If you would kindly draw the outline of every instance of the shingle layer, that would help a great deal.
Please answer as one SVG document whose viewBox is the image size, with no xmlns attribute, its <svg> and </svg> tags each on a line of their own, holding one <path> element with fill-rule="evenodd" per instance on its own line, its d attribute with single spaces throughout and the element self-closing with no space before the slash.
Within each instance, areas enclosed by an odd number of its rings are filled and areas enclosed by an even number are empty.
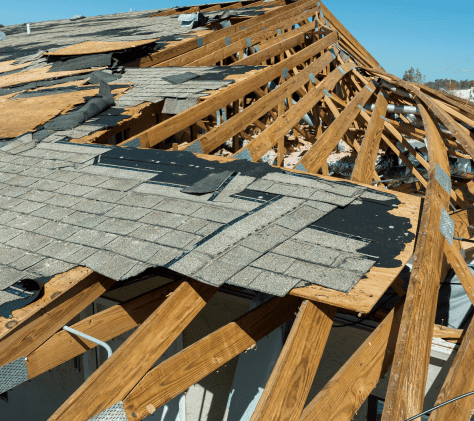
<svg viewBox="0 0 474 421">
<path fill-rule="evenodd" d="M 136 275 L 149 267 L 164 266 L 185 275 L 216 286 L 226 283 L 283 296 L 302 281 L 348 292 L 377 260 L 377 256 L 368 256 L 361 251 L 369 240 L 318 229 L 313 224 L 337 208 L 346 206 L 364 193 L 365 188 L 347 183 L 332 182 L 314 177 L 303 177 L 270 169 L 262 178 L 254 177 L 252 172 L 236 173 L 236 161 L 229 165 L 226 181 L 214 192 L 198 195 L 180 191 L 193 182 L 178 176 L 174 184 L 158 182 L 160 172 L 183 173 L 197 166 L 186 157 L 198 158 L 186 151 L 180 161 L 171 153 L 149 150 L 148 155 L 158 154 L 154 160 L 156 167 L 140 165 L 140 155 L 129 149 L 118 149 L 121 161 L 112 149 L 107 147 L 58 143 L 39 143 L 29 150 L 18 152 L 16 141 L 0 149 L 0 266 L 2 291 L 21 279 L 48 278 L 78 265 L 86 266 L 97 272 L 117 280 L 123 280 Z M 203 175 L 221 173 L 224 166 L 202 160 Z M 272 193 L 259 200 L 259 192 Z M 127 166 L 127 159 L 133 161 L 133 169 Z M 370 196 L 374 201 L 379 195 L 374 191 Z"/>
</svg>

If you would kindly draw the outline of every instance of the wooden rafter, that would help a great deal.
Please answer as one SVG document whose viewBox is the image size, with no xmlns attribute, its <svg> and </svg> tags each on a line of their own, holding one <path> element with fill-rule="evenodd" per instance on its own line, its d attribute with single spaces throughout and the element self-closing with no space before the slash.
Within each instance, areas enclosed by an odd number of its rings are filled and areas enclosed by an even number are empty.
<svg viewBox="0 0 474 421">
<path fill-rule="evenodd" d="M 58 277 L 58 283 L 65 285 L 63 291 L 57 291 L 56 297 L 51 296 L 51 301 L 40 308 L 38 312 L 34 312 L 34 306 L 31 316 L 26 318 L 0 340 L 0 367 L 21 357 L 25 357 L 41 345 L 109 288 L 113 285 L 115 281 L 98 274 L 89 269 L 81 268 L 76 268 Z"/>
<path fill-rule="evenodd" d="M 180 285 L 182 281 L 176 281 L 123 304 L 116 305 L 76 323 L 70 327 L 102 341 L 106 342 L 136 327 L 145 321 L 150 314 L 165 301 L 166 297 Z M 59 331 L 29 355 L 26 362 L 29 378 L 31 379 L 97 346 L 96 343 L 79 338 L 65 331 Z"/>
<path fill-rule="evenodd" d="M 252 416 L 250 421 L 298 421 L 310 389 L 324 350 L 332 325 L 333 320 L 336 312 L 336 308 L 328 305 L 313 303 L 306 299 L 301 305 L 292 328 L 278 360 Z"/>
<path fill-rule="evenodd" d="M 121 400 L 127 395 L 205 305 L 216 292 L 217 288 L 194 281 L 182 283 L 147 319 L 101 367 L 95 371 L 71 397 L 50 417 L 48 421 L 78 421 L 87 420 Z"/>
<path fill-rule="evenodd" d="M 147 404 L 157 408 L 165 404 L 176 396 L 185 391 L 192 385 L 253 345 L 259 340 L 292 318 L 298 307 L 300 301 L 294 297 L 275 298 L 267 302 L 195 343 L 179 353 L 171 357 L 150 371 L 123 401 L 126 414 L 131 419 L 141 420 L 148 415 Z"/>
</svg>

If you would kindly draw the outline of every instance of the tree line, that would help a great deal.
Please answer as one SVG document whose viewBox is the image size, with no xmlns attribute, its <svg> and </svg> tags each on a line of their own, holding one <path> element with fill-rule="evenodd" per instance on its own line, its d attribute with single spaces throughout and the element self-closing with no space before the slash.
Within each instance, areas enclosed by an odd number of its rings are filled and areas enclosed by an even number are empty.
<svg viewBox="0 0 474 421">
<path fill-rule="evenodd" d="M 436 79 L 434 82 L 430 81 L 426 82 L 426 77 L 420 72 L 419 67 L 415 70 L 412 66 L 410 69 L 404 72 L 403 79 L 404 80 L 421 84 L 428 86 L 430 88 L 439 90 L 444 89 L 449 91 L 456 90 L 471 89 L 469 88 L 474 87 L 474 80 L 469 80 L 467 79 L 458 81 L 451 79 Z"/>
</svg>

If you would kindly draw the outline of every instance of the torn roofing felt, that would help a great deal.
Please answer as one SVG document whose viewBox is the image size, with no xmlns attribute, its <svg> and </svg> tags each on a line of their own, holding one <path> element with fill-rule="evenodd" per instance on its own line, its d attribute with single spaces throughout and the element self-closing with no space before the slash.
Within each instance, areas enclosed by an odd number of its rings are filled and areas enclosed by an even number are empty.
<svg viewBox="0 0 474 421">
<path fill-rule="evenodd" d="M 44 125 L 45 130 L 66 130 L 74 128 L 100 113 L 115 104 L 115 102 L 109 86 L 101 80 L 98 95 L 89 100 L 86 104 L 79 109 L 68 114 L 59 116 Z"/>
<path fill-rule="evenodd" d="M 19 139 L 0 149 L 0 159 L 2 163 L 0 237 L 0 275 L 3 291 L 22 279 L 48 278 L 77 266 L 84 266 L 113 279 L 125 280 L 153 267 L 163 267 L 216 286 L 225 283 L 282 296 L 293 288 L 313 284 L 348 292 L 375 263 L 386 267 L 412 238 L 404 235 L 410 223 L 404 218 L 386 219 L 386 215 L 398 202 L 396 197 L 349 183 L 324 180 L 314 176 L 299 176 L 267 165 L 236 160 L 226 163 L 203 160 L 188 152 L 171 152 L 62 143 L 39 143 L 24 151 Z M 356 226 L 321 229 L 332 213 L 363 205 L 368 200 L 379 206 L 371 224 L 360 223 Z M 373 225 L 392 230 L 395 239 L 390 252 L 381 256 L 376 247 L 385 247 L 385 241 L 373 235 Z M 186 187 L 201 188 L 198 194 L 186 194 Z M 378 243 L 368 255 L 367 243 Z"/>
</svg>

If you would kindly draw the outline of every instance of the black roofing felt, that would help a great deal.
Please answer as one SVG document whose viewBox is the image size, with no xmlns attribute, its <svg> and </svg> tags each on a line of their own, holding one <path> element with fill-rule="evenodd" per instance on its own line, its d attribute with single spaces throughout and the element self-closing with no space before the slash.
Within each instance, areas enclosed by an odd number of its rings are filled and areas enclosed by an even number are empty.
<svg viewBox="0 0 474 421">
<path fill-rule="evenodd" d="M 321 228 L 330 230 L 334 232 L 347 234 L 355 236 L 361 236 L 370 240 L 365 247 L 358 252 L 380 257 L 375 266 L 384 267 L 400 267 L 401 261 L 396 258 L 405 247 L 406 244 L 414 240 L 415 234 L 408 232 L 412 225 L 408 218 L 393 215 L 389 212 L 391 208 L 384 204 L 380 204 L 370 200 L 362 199 L 362 203 L 352 203 L 342 208 L 337 208 L 327 215 L 320 219 L 310 226 L 317 229 Z M 400 204 L 399 200 L 395 198 L 394 201 Z"/>
<path fill-rule="evenodd" d="M 50 130 L 66 130 L 74 128 L 100 113 L 106 109 L 116 104 L 112 95 L 110 87 L 106 83 L 101 82 L 98 95 L 89 100 L 86 104 L 76 111 L 74 111 L 65 115 L 60 115 L 44 125 L 45 129 Z"/>
<path fill-rule="evenodd" d="M 204 194 L 214 192 L 220 188 L 229 178 L 233 173 L 229 171 L 223 171 L 225 172 L 212 173 L 188 187 L 184 188 L 182 191 L 183 193 L 194 194 Z"/>
<path fill-rule="evenodd" d="M 173 167 L 179 168 L 180 171 L 186 169 L 190 171 L 196 170 L 203 173 L 203 178 L 210 173 L 217 173 L 226 171 L 237 172 L 257 178 L 260 178 L 267 174 L 272 172 L 283 173 L 282 169 L 275 168 L 265 163 L 257 163 L 241 160 L 237 160 L 226 162 L 211 161 L 198 157 L 190 152 L 182 151 L 164 151 L 152 149 L 120 148 L 115 148 L 101 155 L 100 160 L 100 164 L 137 168 L 146 168 L 150 169 L 159 167 L 153 167 L 154 164 L 158 164 L 169 170 Z M 158 181 L 160 176 L 158 176 L 153 180 Z M 193 183 L 198 181 L 198 179 L 194 179 Z M 148 167 L 144 164 L 151 164 Z"/>
<path fill-rule="evenodd" d="M 15 85 L 11 87 L 5 88 L 0 88 L 0 96 L 22 91 L 27 90 L 35 89 L 40 87 L 53 86 L 59 84 L 80 80 L 86 79 L 90 77 L 90 73 L 86 73 L 86 74 L 56 78 L 56 77 L 46 80 Z"/>
<path fill-rule="evenodd" d="M 7 318 L 12 318 L 12 311 L 22 308 L 34 301 L 37 298 L 41 291 L 39 284 L 34 280 L 30 279 L 24 279 L 15 283 L 9 287 L 4 290 L 6 292 L 10 294 L 15 295 L 21 298 L 0 305 L 0 317 Z M 43 279 L 43 281 L 47 281 L 47 279 Z"/>
<path fill-rule="evenodd" d="M 87 69 L 95 67 L 109 67 L 112 63 L 112 53 L 105 53 L 101 54 L 91 54 L 72 57 L 63 58 L 61 55 L 59 59 L 57 56 L 49 56 L 48 60 L 52 65 L 48 72 L 72 71 L 76 70 Z"/>
</svg>

